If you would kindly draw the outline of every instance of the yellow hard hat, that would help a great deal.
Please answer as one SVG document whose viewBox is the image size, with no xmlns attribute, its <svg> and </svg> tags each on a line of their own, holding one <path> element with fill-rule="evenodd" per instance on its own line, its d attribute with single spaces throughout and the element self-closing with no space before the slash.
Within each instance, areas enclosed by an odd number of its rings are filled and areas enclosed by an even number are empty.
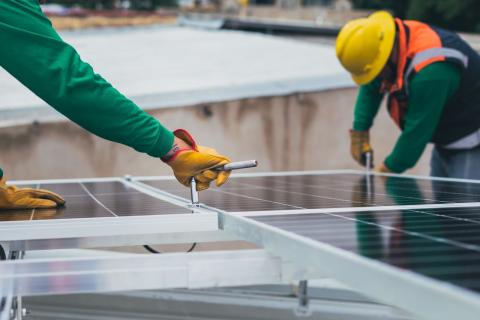
<svg viewBox="0 0 480 320">
<path fill-rule="evenodd" d="M 350 72 L 353 79 L 357 84 L 362 85 L 371 82 L 382 70 L 387 62 L 393 47 L 395 36 L 395 24 L 394 19 L 391 14 L 385 11 L 379 11 L 372 14 L 367 18 L 356 19 L 349 22 L 342 28 L 337 38 L 336 45 L 336 53 L 339 60 L 345 69 Z"/>
</svg>

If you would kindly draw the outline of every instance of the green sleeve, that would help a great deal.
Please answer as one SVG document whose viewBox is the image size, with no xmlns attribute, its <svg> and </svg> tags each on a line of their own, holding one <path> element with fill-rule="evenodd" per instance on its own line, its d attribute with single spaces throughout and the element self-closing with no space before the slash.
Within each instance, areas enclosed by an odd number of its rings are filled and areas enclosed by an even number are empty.
<svg viewBox="0 0 480 320">
<path fill-rule="evenodd" d="M 379 109 L 383 96 L 383 95 L 380 91 L 381 82 L 378 78 L 366 85 L 360 86 L 355 106 L 353 128 L 353 130 L 361 131 L 365 131 L 370 129 L 373 123 L 373 119 L 374 119 Z"/>
<path fill-rule="evenodd" d="M 2 0 L 0 6 L 0 65 L 34 93 L 58 111 L 85 129 L 103 138 L 124 144 L 155 157 L 161 157 L 169 151 L 173 142 L 173 134 L 160 123 L 115 89 L 110 83 L 94 72 L 91 66 L 83 61 L 73 47 L 63 41 L 52 27 L 50 22 L 42 13 L 37 0 Z"/>
<path fill-rule="evenodd" d="M 408 108 L 405 118 L 403 131 L 398 139 L 394 148 L 390 155 L 385 159 L 385 165 L 393 172 L 400 173 L 414 166 L 433 136 L 443 111 L 444 106 L 459 88 L 461 75 L 459 69 L 454 65 L 450 63 L 439 62 L 427 66 L 414 76 L 410 84 Z"/>
</svg>

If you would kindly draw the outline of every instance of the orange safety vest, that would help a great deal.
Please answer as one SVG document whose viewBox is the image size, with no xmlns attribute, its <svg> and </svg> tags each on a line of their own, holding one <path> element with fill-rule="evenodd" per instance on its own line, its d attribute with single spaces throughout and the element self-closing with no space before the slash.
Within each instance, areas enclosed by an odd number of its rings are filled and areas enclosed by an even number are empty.
<svg viewBox="0 0 480 320">
<path fill-rule="evenodd" d="M 459 112 L 466 108 L 475 109 L 474 114 L 480 116 L 480 92 L 475 92 L 480 84 L 480 56 L 459 37 L 455 33 L 440 29 L 418 21 L 407 21 L 395 19 L 398 35 L 398 62 L 396 66 L 396 77 L 393 84 L 383 80 L 381 90 L 388 95 L 387 107 L 391 117 L 399 127 L 403 128 L 405 115 L 408 109 L 409 83 L 414 75 L 430 64 L 437 62 L 450 62 L 456 64 L 463 70 L 467 70 L 470 72 L 462 72 L 461 92 L 463 105 L 458 105 L 458 101 L 444 111 L 448 112 L 455 109 Z M 480 119 L 467 125 L 468 129 L 457 130 L 445 129 L 449 132 L 446 137 L 440 133 L 436 135 L 440 139 L 432 142 L 448 143 L 480 128 Z M 460 119 L 453 124 L 463 126 L 465 121 Z M 476 101 L 472 104 L 466 101 L 470 99 Z M 466 79 L 471 83 L 465 83 Z"/>
</svg>

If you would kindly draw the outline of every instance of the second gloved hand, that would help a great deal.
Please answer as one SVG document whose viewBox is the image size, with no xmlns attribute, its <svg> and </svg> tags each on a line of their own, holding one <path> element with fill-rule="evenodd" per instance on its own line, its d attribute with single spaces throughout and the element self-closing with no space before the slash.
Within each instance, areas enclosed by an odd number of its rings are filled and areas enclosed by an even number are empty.
<svg viewBox="0 0 480 320">
<path fill-rule="evenodd" d="M 214 149 L 197 145 L 193 138 L 186 130 L 180 129 L 174 131 L 174 136 L 180 139 L 189 146 L 186 148 L 181 148 L 174 150 L 172 155 L 168 155 L 161 159 L 171 167 L 177 180 L 182 184 L 188 187 L 191 185 L 191 178 L 194 177 L 197 183 L 197 191 L 201 191 L 209 188 L 211 182 L 215 180 L 217 186 L 223 185 L 227 180 L 230 174 L 230 171 L 216 171 L 211 169 L 227 164 L 231 162 L 229 158 L 220 154 Z"/>
<path fill-rule="evenodd" d="M 65 200 L 59 195 L 53 192 L 41 189 L 23 188 L 19 188 L 15 186 L 7 186 L 4 179 L 0 179 L 0 210 L 5 209 L 19 209 L 50 208 L 54 208 L 62 206 L 65 204 Z"/>
<path fill-rule="evenodd" d="M 350 130 L 351 146 L 350 150 L 353 158 L 356 162 L 363 166 L 367 166 L 366 154 L 369 153 L 371 154 L 371 166 L 373 166 L 373 150 L 371 147 L 369 140 L 369 131 L 362 131 Z"/>
<path fill-rule="evenodd" d="M 375 171 L 379 173 L 392 173 L 392 171 L 383 163 L 381 164 L 375 168 Z"/>
</svg>

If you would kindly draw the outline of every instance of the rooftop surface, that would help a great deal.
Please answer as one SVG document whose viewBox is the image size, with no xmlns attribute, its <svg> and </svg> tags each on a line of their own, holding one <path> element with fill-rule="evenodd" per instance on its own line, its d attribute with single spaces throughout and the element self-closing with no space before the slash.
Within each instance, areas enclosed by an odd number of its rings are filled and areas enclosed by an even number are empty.
<svg viewBox="0 0 480 320">
<path fill-rule="evenodd" d="M 327 45 L 308 43 L 266 35 L 234 31 L 192 29 L 181 27 L 145 27 L 61 32 L 61 37 L 76 48 L 83 59 L 91 64 L 97 72 L 145 109 L 184 106 L 200 103 L 230 100 L 263 96 L 285 95 L 295 92 L 319 91 L 333 88 L 353 86 L 353 83 L 337 61 L 333 47 Z M 0 104 L 0 120 L 6 120 L 27 115 L 35 117 L 52 113 L 45 103 L 20 84 L 5 71 L 0 68 L 0 85 L 2 89 Z"/>
</svg>

